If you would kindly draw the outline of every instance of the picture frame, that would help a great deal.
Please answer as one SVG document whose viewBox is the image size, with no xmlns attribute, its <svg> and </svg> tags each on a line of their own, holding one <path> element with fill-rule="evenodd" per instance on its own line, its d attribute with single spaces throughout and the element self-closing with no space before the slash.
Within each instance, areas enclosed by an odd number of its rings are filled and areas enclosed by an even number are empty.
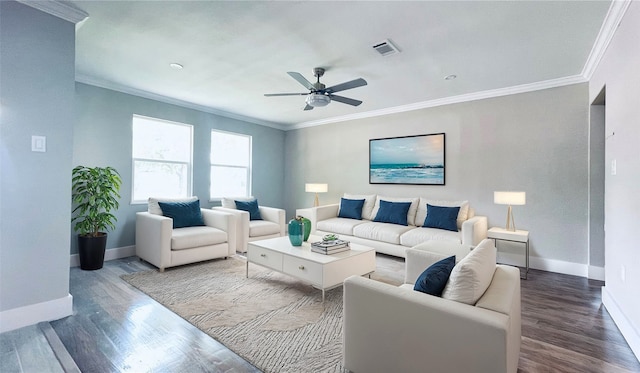
<svg viewBox="0 0 640 373">
<path fill-rule="evenodd" d="M 436 133 L 410 136 L 373 139 L 369 139 L 369 184 L 397 184 L 420 185 L 445 185 L 445 133 Z"/>
</svg>

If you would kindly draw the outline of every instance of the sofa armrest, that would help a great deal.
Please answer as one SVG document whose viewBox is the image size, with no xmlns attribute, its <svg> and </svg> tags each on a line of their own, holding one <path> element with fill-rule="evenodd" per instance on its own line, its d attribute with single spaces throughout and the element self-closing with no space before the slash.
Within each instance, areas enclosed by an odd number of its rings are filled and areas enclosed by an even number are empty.
<svg viewBox="0 0 640 373">
<path fill-rule="evenodd" d="M 358 276 L 351 276 L 344 282 L 343 355 L 345 369 L 355 372 L 429 372 L 433 373 L 468 372 L 484 372 L 501 373 L 508 372 L 507 361 L 507 344 L 509 340 L 509 317 L 504 314 L 386 284 Z"/>
<path fill-rule="evenodd" d="M 250 217 L 249 212 L 241 210 L 234 209 L 222 207 L 212 207 L 211 210 L 224 212 L 231 214 L 235 216 L 236 231 L 235 250 L 239 252 L 246 252 L 246 247 L 248 239 L 249 233 L 249 219 Z"/>
<path fill-rule="evenodd" d="M 405 277 L 404 284 L 415 284 L 417 278 L 421 275 L 424 270 L 433 264 L 451 255 L 446 255 L 418 249 L 408 248 L 405 251 Z"/>
<path fill-rule="evenodd" d="M 296 216 L 301 216 L 306 218 L 311 221 L 311 233 L 314 234 L 317 228 L 317 222 L 328 219 L 337 217 L 339 210 L 339 204 L 329 204 L 331 205 L 326 205 L 309 208 L 297 209 L 296 212 Z"/>
<path fill-rule="evenodd" d="M 483 240 L 487 238 L 487 230 L 488 222 L 487 217 L 483 216 L 475 216 L 463 222 L 461 231 L 462 239 L 462 244 L 470 247 L 475 246 Z"/>
<path fill-rule="evenodd" d="M 222 211 L 207 209 L 200 209 L 206 226 L 213 227 L 222 230 L 227 233 L 227 241 L 229 248 L 229 256 L 235 254 L 237 234 L 236 231 L 237 226 L 236 222 L 236 218 L 234 214 Z"/>
<path fill-rule="evenodd" d="M 263 206 L 259 206 L 260 213 L 263 220 L 272 222 L 278 224 L 280 228 L 280 236 L 285 236 L 285 229 L 286 225 L 285 218 L 286 213 L 284 209 Z"/>
<path fill-rule="evenodd" d="M 146 212 L 138 212 L 136 215 L 135 250 L 138 257 L 152 264 L 157 267 L 162 271 L 171 264 L 171 241 L 173 226 L 173 220 L 167 217 Z"/>
</svg>

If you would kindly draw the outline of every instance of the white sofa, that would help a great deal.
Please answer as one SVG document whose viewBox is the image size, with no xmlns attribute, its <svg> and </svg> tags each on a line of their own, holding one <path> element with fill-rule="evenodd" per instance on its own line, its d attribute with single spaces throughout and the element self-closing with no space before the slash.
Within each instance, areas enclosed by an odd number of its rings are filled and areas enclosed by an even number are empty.
<svg viewBox="0 0 640 373">
<path fill-rule="evenodd" d="M 136 217 L 136 255 L 141 259 L 146 261 L 159 268 L 162 273 L 165 268 L 218 258 L 226 258 L 235 254 L 236 227 L 234 215 L 222 212 L 205 209 L 200 209 L 205 225 L 179 228 L 173 228 L 173 219 L 162 215 L 162 211 L 158 204 L 158 199 L 150 198 L 147 212 L 137 212 Z M 184 199 L 159 199 L 168 202 L 194 201 L 195 197 Z"/>
<path fill-rule="evenodd" d="M 444 373 L 459 372 L 474 373 L 517 373 L 521 341 L 521 319 L 520 274 L 518 268 L 496 264 L 494 260 L 489 267 L 488 285 L 473 305 L 445 298 L 450 290 L 446 288 L 442 298 L 413 290 L 413 284 L 409 283 L 398 287 L 359 276 L 349 277 L 344 283 L 344 319 L 343 362 L 346 370 L 357 373 L 396 372 L 410 373 L 415 372 Z M 407 249 L 407 282 L 415 281 L 425 268 L 446 255 L 429 253 L 422 250 Z M 473 262 L 472 256 L 476 248 L 456 265 L 449 280 L 451 282 L 457 267 L 468 265 Z M 495 259 L 495 248 L 490 240 L 484 240 L 480 245 L 490 246 Z M 464 280 L 466 276 L 458 276 L 458 285 Z"/>
<path fill-rule="evenodd" d="M 234 214 L 236 223 L 236 251 L 242 253 L 247 252 L 247 248 L 248 242 L 259 240 L 284 236 L 286 231 L 285 215 L 285 210 L 277 208 L 262 206 L 258 207 L 262 220 L 250 220 L 250 216 L 249 212 L 236 209 L 235 200 L 246 201 L 250 201 L 255 199 L 252 197 L 226 197 L 221 200 L 222 206 L 216 207 L 212 207 L 213 210 L 221 211 Z"/>
<path fill-rule="evenodd" d="M 343 239 L 375 248 L 379 252 L 400 257 L 405 257 L 405 249 L 431 240 L 452 242 L 470 247 L 474 246 L 487 237 L 487 218 L 483 216 L 475 216 L 475 210 L 469 207 L 468 201 L 442 201 L 416 197 L 410 198 L 387 197 L 376 195 L 366 195 L 344 194 L 345 199 L 365 199 L 362 211 L 362 220 L 343 218 L 338 217 L 341 204 L 334 204 L 296 210 L 296 215 L 305 217 L 311 220 L 312 234 L 322 235 L 331 233 L 336 234 Z M 457 222 L 458 232 L 435 228 L 421 227 L 427 215 L 427 204 L 437 206 L 460 207 Z M 380 200 L 395 202 L 411 202 L 407 218 L 408 226 L 388 223 L 373 222 L 380 205 Z"/>
</svg>

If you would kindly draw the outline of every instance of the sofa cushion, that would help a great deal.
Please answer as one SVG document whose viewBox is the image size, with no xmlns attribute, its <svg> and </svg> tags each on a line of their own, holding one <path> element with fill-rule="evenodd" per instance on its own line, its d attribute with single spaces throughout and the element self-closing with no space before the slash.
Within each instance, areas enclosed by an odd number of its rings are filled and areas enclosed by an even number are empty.
<svg viewBox="0 0 640 373">
<path fill-rule="evenodd" d="M 414 290 L 428 294 L 440 297 L 443 291 L 456 262 L 456 256 L 450 256 L 433 264 L 423 271 L 416 281 L 414 286 Z"/>
<path fill-rule="evenodd" d="M 412 247 L 428 241 L 443 241 L 460 244 L 462 243 L 462 236 L 460 232 L 456 231 L 457 232 L 434 228 L 417 227 L 417 228 L 409 230 L 400 237 L 400 242 L 402 246 Z"/>
<path fill-rule="evenodd" d="M 427 214 L 427 203 L 434 206 L 453 207 L 460 207 L 457 219 L 457 224 L 459 230 L 463 224 L 462 223 L 468 219 L 469 209 L 469 202 L 465 200 L 466 201 L 455 201 L 435 200 L 424 198 L 420 198 L 417 208 L 416 215 L 416 225 L 423 224 L 426 218 Z"/>
<path fill-rule="evenodd" d="M 458 232 L 457 222 L 456 222 L 460 207 L 450 207 L 434 206 L 427 203 L 428 214 L 424 222 L 423 226 L 430 228 L 436 228 L 443 229 Z"/>
<path fill-rule="evenodd" d="M 163 201 L 161 202 L 192 202 L 198 200 L 198 196 L 191 196 L 193 197 L 177 198 L 170 198 L 150 197 L 148 200 L 148 212 L 152 214 L 159 215 L 163 215 L 162 210 L 157 202 Z"/>
<path fill-rule="evenodd" d="M 348 218 L 360 220 L 362 219 L 362 210 L 364 205 L 365 199 L 359 199 L 355 200 L 351 199 L 341 198 L 340 206 L 339 211 L 338 217 L 344 218 Z"/>
<path fill-rule="evenodd" d="M 382 200 L 390 202 L 410 202 L 411 204 L 409 209 L 407 213 L 407 225 L 421 225 L 424 220 L 416 223 L 415 219 L 417 208 L 418 208 L 419 198 L 411 198 L 393 197 L 377 196 L 376 201 L 372 213 L 372 219 L 376 216 L 378 211 L 380 207 L 380 201 Z"/>
<path fill-rule="evenodd" d="M 275 234 L 280 234 L 280 228 L 279 224 L 272 222 L 264 220 L 254 220 L 249 222 L 249 237 L 257 237 L 270 235 Z"/>
<path fill-rule="evenodd" d="M 180 250 L 194 248 L 203 246 L 219 244 L 227 242 L 227 233 L 219 229 L 207 226 L 200 226 L 196 227 L 188 227 L 175 229 L 172 231 L 171 244 L 171 250 Z"/>
<path fill-rule="evenodd" d="M 343 197 L 347 199 L 357 200 L 361 199 L 365 200 L 362 211 L 362 218 L 368 220 L 372 220 L 376 216 L 372 214 L 376 201 L 376 194 L 366 195 L 352 194 L 344 193 Z"/>
<path fill-rule="evenodd" d="M 235 201 L 236 209 L 249 212 L 250 217 L 250 221 L 257 220 L 262 220 L 259 208 L 258 201 L 256 199 L 249 201 L 245 201 L 237 200 Z"/>
<path fill-rule="evenodd" d="M 375 222 L 366 222 L 353 227 L 353 236 L 368 239 L 395 244 L 400 244 L 400 236 L 404 233 L 412 229 L 417 229 L 412 226 L 406 226 L 394 224 Z"/>
<path fill-rule="evenodd" d="M 354 227 L 361 224 L 365 223 L 367 221 L 351 219 L 343 218 L 330 218 L 322 221 L 318 221 L 316 226 L 317 230 L 339 234 L 349 235 L 353 235 Z"/>
<path fill-rule="evenodd" d="M 491 239 L 485 239 L 473 250 L 455 266 L 451 273 L 449 280 L 443 292 L 442 297 L 448 299 L 472 305 L 476 303 L 484 293 L 491 283 L 496 266 L 496 249 Z"/>
<path fill-rule="evenodd" d="M 253 196 L 245 197 L 247 196 L 240 196 L 238 197 L 223 197 L 221 200 L 221 206 L 225 208 L 236 209 L 236 205 L 235 201 L 251 201 L 255 199 Z"/>
<path fill-rule="evenodd" d="M 373 221 L 375 222 L 392 223 L 392 224 L 407 225 L 407 214 L 409 209 L 411 205 L 411 202 L 390 202 L 385 200 L 381 200 L 379 204 L 379 208 Z"/>
<path fill-rule="evenodd" d="M 163 215 L 172 219 L 173 227 L 174 229 L 178 228 L 198 226 L 204 226 L 205 224 L 200 209 L 199 200 L 188 202 L 165 202 L 159 201 L 158 203 L 162 211 Z"/>
</svg>

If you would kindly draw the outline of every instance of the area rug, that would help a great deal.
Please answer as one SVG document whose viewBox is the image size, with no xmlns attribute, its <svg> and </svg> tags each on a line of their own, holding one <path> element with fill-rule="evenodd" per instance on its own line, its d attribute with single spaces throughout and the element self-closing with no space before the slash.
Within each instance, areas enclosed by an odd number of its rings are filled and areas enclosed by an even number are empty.
<svg viewBox="0 0 640 373">
<path fill-rule="evenodd" d="M 163 273 L 153 270 L 121 276 L 124 280 L 148 295 L 265 372 L 342 372 L 342 288 L 338 287 L 326 292 L 326 300 L 322 303 L 321 291 L 291 277 L 251 264 L 249 268 L 249 278 L 245 277 L 246 263 L 243 259 L 229 258 L 168 269 Z"/>
</svg>

